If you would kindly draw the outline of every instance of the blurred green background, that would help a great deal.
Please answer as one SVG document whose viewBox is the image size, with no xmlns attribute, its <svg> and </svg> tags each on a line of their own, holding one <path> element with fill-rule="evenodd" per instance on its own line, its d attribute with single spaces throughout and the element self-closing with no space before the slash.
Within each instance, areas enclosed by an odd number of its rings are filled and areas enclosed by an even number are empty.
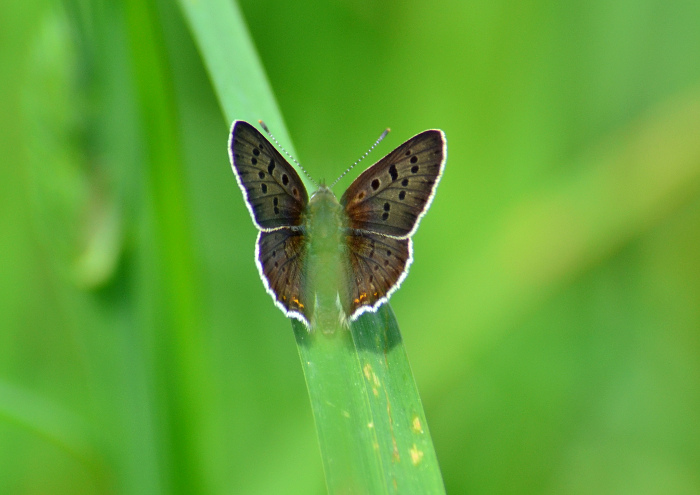
<svg viewBox="0 0 700 495">
<path fill-rule="evenodd" d="M 450 157 L 434 203 L 414 238 L 416 262 L 392 304 L 400 323 L 449 493 L 700 494 L 700 3 L 652 1 L 531 2 L 395 1 L 294 2 L 242 0 L 240 6 L 286 122 L 298 159 L 314 177 L 332 180 L 357 159 L 388 125 L 392 131 L 366 165 L 419 131 L 436 127 L 446 132 Z M 177 4 L 162 0 L 25 0 L 0 3 L 0 454 L 0 493 L 325 493 L 314 427 L 291 327 L 263 289 L 253 259 L 255 232 L 225 154 L 228 128 Z M 361 172 L 357 169 L 337 186 L 338 194 Z"/>
</svg>

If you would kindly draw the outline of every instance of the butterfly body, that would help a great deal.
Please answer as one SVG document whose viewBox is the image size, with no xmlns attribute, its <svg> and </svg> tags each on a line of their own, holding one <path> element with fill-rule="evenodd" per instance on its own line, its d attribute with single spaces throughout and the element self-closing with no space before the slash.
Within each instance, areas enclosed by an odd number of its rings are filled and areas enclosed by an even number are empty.
<svg viewBox="0 0 700 495">
<path fill-rule="evenodd" d="M 309 197 L 298 174 L 272 145 L 251 124 L 237 120 L 232 127 L 229 144 L 232 167 L 256 227 L 260 230 L 256 244 L 256 262 L 267 291 L 286 315 L 300 320 L 311 330 L 329 331 L 348 324 L 366 311 L 374 311 L 389 298 L 405 278 L 412 259 L 412 236 L 431 201 L 445 163 L 446 147 L 442 131 L 425 131 L 409 140 L 361 174 L 338 200 L 333 192 L 323 184 Z"/>
<path fill-rule="evenodd" d="M 347 299 L 347 288 L 350 283 L 348 277 L 350 272 L 347 261 L 348 255 L 345 239 L 347 223 L 342 207 L 331 190 L 323 185 L 311 196 L 304 220 L 308 241 L 308 249 L 306 263 L 306 278 L 303 282 L 309 306 L 305 314 L 309 321 L 311 328 L 332 328 L 338 324 L 347 325 L 350 308 L 344 303 Z"/>
</svg>

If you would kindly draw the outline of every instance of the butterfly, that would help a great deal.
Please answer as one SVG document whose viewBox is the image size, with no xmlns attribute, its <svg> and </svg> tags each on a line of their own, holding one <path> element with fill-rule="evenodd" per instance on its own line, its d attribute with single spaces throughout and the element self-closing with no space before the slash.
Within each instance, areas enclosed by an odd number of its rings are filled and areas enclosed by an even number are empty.
<svg viewBox="0 0 700 495">
<path fill-rule="evenodd" d="M 300 320 L 311 332 L 317 328 L 330 333 L 339 325 L 346 327 L 366 311 L 374 312 L 396 291 L 406 276 L 413 259 L 412 237 L 432 201 L 446 162 L 446 139 L 441 130 L 427 130 L 411 138 L 362 173 L 348 188 L 339 200 L 323 182 L 310 196 L 296 171 L 270 142 L 252 124 L 239 120 L 233 123 L 229 139 L 229 154 L 233 170 L 255 225 L 259 231 L 256 242 L 255 260 L 266 289 L 286 316 Z"/>
</svg>

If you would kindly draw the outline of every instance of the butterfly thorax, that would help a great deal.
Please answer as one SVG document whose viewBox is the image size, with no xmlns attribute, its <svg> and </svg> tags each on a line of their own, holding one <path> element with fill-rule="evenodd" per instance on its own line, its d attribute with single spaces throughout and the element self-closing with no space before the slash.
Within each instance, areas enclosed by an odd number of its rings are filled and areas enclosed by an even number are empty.
<svg viewBox="0 0 700 495">
<path fill-rule="evenodd" d="M 329 188 L 322 186 L 311 196 L 305 217 L 305 225 L 309 236 L 313 238 L 315 248 L 324 249 L 331 243 L 338 240 L 338 236 L 346 229 L 348 223 L 344 221 L 344 213 L 342 208 L 334 194 Z M 333 246 L 337 249 L 337 243 Z"/>
<path fill-rule="evenodd" d="M 304 224 L 308 239 L 308 249 L 306 291 L 312 304 L 311 327 L 320 327 L 320 331 L 337 327 L 338 322 L 347 323 L 347 308 L 340 302 L 348 299 L 344 289 L 348 286 L 347 275 L 348 271 L 345 235 L 347 228 L 344 211 L 342 207 L 331 190 L 322 185 L 310 198 L 305 217 Z"/>
</svg>

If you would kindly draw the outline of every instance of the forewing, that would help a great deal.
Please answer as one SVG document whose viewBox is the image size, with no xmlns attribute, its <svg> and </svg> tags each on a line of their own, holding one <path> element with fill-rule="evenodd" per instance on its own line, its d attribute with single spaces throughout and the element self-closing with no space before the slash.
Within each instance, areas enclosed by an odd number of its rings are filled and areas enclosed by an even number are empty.
<svg viewBox="0 0 700 495">
<path fill-rule="evenodd" d="M 255 224 L 260 230 L 270 230 L 286 226 L 297 226 L 302 224 L 302 213 L 308 201 L 308 196 L 304 185 L 296 172 L 269 141 L 256 129 L 245 121 L 235 121 L 232 127 L 229 143 L 229 151 L 232 167 L 244 195 Z"/>
<path fill-rule="evenodd" d="M 412 261 L 412 247 L 410 238 L 400 239 L 367 232 L 349 233 L 346 238 L 349 252 L 352 287 L 350 310 L 351 320 L 355 318 L 365 311 L 374 311 L 381 304 L 395 291 L 406 276 L 408 268 Z"/>
<path fill-rule="evenodd" d="M 309 326 L 310 315 L 308 314 L 309 306 L 305 292 L 304 274 L 305 274 L 304 266 L 306 259 L 306 244 L 304 236 L 299 230 L 287 228 L 283 228 L 272 231 L 259 233 L 257 241 L 256 254 L 256 259 L 260 273 L 268 292 L 275 299 L 275 303 L 289 316 L 299 319 Z"/>
<path fill-rule="evenodd" d="M 420 219 L 428 208 L 443 170 L 446 157 L 446 141 L 441 130 L 428 130 L 415 136 L 397 148 L 361 174 L 348 188 L 340 201 L 348 214 L 350 228 L 376 232 L 386 235 L 403 238 L 412 235 L 416 228 Z"/>
</svg>

